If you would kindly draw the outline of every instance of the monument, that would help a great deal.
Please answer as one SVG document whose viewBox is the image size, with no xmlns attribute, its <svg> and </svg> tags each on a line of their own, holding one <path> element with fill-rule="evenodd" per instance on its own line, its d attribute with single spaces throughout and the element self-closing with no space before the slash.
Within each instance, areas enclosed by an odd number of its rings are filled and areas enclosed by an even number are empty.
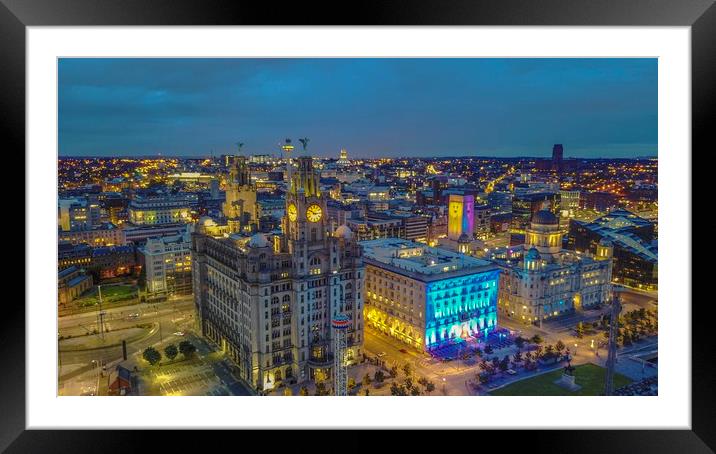
<svg viewBox="0 0 716 454">
<path fill-rule="evenodd" d="M 554 383 L 573 392 L 581 389 L 581 386 L 575 383 L 575 378 L 574 374 L 575 368 L 571 366 L 571 362 L 568 362 L 567 366 L 564 367 L 563 373 L 561 377 L 556 381 Z"/>
</svg>

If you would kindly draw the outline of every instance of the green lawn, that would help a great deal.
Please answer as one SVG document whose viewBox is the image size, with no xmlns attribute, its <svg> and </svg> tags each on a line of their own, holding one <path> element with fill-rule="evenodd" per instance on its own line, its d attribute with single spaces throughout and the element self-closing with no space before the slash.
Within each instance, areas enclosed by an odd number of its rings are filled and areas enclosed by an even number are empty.
<svg viewBox="0 0 716 454">
<path fill-rule="evenodd" d="M 563 371 L 561 369 L 528 379 L 520 381 L 491 392 L 490 395 L 503 396 L 588 396 L 602 395 L 604 388 L 606 368 L 590 363 L 581 365 L 575 367 L 575 383 L 583 388 L 574 393 L 553 383 L 561 377 Z M 633 381 L 621 374 L 615 373 L 614 384 L 615 389 L 629 384 Z"/>
<path fill-rule="evenodd" d="M 137 293 L 137 289 L 136 286 L 130 285 L 112 285 L 110 286 L 102 286 L 102 296 L 103 304 L 105 303 L 109 304 L 115 302 L 122 301 L 136 297 Z M 98 304 L 99 298 L 96 285 L 77 300 L 77 301 L 80 306 L 92 306 Z"/>
</svg>

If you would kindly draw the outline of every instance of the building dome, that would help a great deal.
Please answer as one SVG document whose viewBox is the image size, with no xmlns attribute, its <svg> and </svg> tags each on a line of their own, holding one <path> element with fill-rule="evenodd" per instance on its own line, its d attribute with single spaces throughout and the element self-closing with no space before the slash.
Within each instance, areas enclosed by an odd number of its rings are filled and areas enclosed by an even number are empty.
<svg viewBox="0 0 716 454">
<path fill-rule="evenodd" d="M 461 243 L 469 243 L 471 240 L 470 236 L 466 233 L 462 233 L 458 239 L 458 242 Z"/>
<path fill-rule="evenodd" d="M 346 240 L 351 240 L 353 237 L 353 233 L 351 229 L 347 226 L 345 225 L 341 225 L 335 230 L 334 235 L 334 236 L 338 238 L 342 238 Z"/>
<path fill-rule="evenodd" d="M 558 225 L 559 223 L 558 219 L 553 213 L 547 210 L 540 210 L 532 216 L 531 222 L 535 224 L 548 225 Z"/>
<path fill-rule="evenodd" d="M 269 247 L 270 245 L 269 241 L 263 233 L 257 233 L 251 236 L 247 244 L 248 247 L 253 248 L 262 248 Z"/>
<path fill-rule="evenodd" d="M 217 225 L 215 221 L 210 217 L 209 216 L 205 216 L 200 218 L 198 222 L 200 226 L 208 227 L 212 227 Z"/>
<path fill-rule="evenodd" d="M 539 260 L 541 257 L 537 249 L 533 246 L 527 253 L 525 258 L 528 260 Z"/>
</svg>

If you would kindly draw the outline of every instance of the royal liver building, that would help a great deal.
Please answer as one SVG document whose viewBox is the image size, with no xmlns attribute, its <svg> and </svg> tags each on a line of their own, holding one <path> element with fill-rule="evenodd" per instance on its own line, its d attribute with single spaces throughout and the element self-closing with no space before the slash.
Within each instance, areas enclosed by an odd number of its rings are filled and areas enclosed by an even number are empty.
<svg viewBox="0 0 716 454">
<path fill-rule="evenodd" d="M 318 173 L 314 170 L 311 156 L 296 158 L 297 168 L 290 162 L 288 166 L 289 184 L 281 233 L 245 235 L 238 233 L 219 235 L 200 226 L 192 238 L 193 270 L 195 301 L 203 335 L 221 347 L 238 367 L 241 378 L 258 390 L 271 389 L 282 381 L 331 380 L 333 361 L 331 319 L 343 313 L 352 321 L 347 334 L 346 362 L 356 362 L 362 353 L 363 335 L 363 289 L 364 269 L 361 250 L 349 229 L 343 225 L 331 234 L 326 214 L 326 195 L 320 190 Z"/>
</svg>

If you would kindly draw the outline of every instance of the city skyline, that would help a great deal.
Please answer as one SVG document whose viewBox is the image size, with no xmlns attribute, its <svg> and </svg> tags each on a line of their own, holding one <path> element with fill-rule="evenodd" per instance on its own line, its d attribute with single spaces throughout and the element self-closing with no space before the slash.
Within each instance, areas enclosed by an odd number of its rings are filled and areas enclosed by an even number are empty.
<svg viewBox="0 0 716 454">
<path fill-rule="evenodd" d="M 195 157 L 233 153 L 237 140 L 245 143 L 245 154 L 278 154 L 283 137 L 276 137 L 276 131 L 285 131 L 285 137 L 311 137 L 308 153 L 318 156 L 336 156 L 342 147 L 354 158 L 399 157 L 550 157 L 553 143 L 565 144 L 565 158 L 634 158 L 657 154 L 657 60 L 649 59 L 330 59 L 60 59 L 59 64 L 59 157 L 162 156 Z"/>
</svg>

